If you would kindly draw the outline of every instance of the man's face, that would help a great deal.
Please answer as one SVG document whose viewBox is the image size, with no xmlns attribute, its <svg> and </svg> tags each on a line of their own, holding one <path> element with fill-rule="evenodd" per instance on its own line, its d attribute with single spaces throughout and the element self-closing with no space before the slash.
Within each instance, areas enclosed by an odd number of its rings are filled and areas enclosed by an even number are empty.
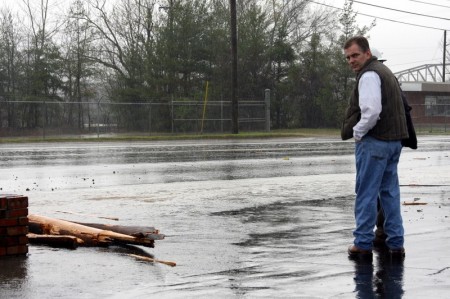
<svg viewBox="0 0 450 299">
<path fill-rule="evenodd" d="M 367 52 L 362 52 L 357 44 L 352 44 L 349 48 L 345 49 L 344 50 L 345 57 L 352 70 L 356 73 L 359 72 L 367 60 L 371 58 L 371 54 L 370 50 L 366 51 Z"/>
</svg>

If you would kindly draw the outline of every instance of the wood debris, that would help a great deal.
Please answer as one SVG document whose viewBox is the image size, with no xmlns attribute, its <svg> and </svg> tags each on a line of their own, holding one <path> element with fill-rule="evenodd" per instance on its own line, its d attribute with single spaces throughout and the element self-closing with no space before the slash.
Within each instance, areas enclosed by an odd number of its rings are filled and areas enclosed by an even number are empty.
<svg viewBox="0 0 450 299">
<path fill-rule="evenodd" d="M 160 260 L 152 258 L 145 256 L 138 255 L 134 254 L 127 254 L 130 256 L 134 257 L 139 260 L 156 263 L 160 263 L 165 264 L 172 267 L 176 266 L 176 263 L 174 262 Z"/>
<path fill-rule="evenodd" d="M 32 214 L 28 215 L 28 229 L 29 233 L 27 235 L 29 242 L 33 244 L 41 244 L 54 247 L 75 249 L 79 246 L 107 246 L 112 244 L 129 246 L 138 245 L 153 248 L 155 240 L 162 240 L 166 237 L 153 227 L 112 225 L 93 223 L 84 223 L 74 222 Z M 176 263 L 167 261 L 160 260 L 147 256 L 132 254 L 127 254 L 137 259 L 149 262 L 166 264 L 172 267 L 176 266 Z"/>
<path fill-rule="evenodd" d="M 45 235 L 66 235 L 75 237 L 83 241 L 80 245 L 87 246 L 106 246 L 112 244 L 124 244 L 141 245 L 147 247 L 154 247 L 155 240 L 161 240 L 166 237 L 153 227 L 140 227 L 136 226 L 128 227 L 123 226 L 88 223 L 84 224 L 32 214 L 28 215 L 29 223 L 29 230 L 31 233 Z"/>
<path fill-rule="evenodd" d="M 404 201 L 403 204 L 404 205 L 425 205 L 429 204 L 425 202 L 418 202 L 416 201 L 412 202 L 408 202 Z"/>
</svg>

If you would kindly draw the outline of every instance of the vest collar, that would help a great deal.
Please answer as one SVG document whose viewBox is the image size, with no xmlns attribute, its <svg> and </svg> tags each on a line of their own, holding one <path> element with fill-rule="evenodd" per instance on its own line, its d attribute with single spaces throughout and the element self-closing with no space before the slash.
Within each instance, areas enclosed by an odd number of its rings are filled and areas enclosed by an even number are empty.
<svg viewBox="0 0 450 299">
<path fill-rule="evenodd" d="M 359 78 L 365 71 L 366 67 L 375 61 L 378 61 L 377 57 L 373 56 L 371 58 L 367 60 L 361 69 L 357 74 L 356 77 Z"/>
</svg>

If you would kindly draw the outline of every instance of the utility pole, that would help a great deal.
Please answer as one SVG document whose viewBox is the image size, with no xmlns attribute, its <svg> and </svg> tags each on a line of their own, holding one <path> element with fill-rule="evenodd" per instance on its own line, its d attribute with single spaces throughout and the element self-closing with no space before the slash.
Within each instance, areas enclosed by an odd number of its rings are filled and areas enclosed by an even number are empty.
<svg viewBox="0 0 450 299">
<path fill-rule="evenodd" d="M 445 78 L 446 66 L 446 51 L 447 41 L 446 43 L 447 30 L 444 30 L 444 34 L 443 51 L 443 63 L 442 78 L 442 82 L 446 83 L 445 82 Z"/>
<path fill-rule="evenodd" d="M 231 82 L 232 80 L 231 87 L 231 102 L 232 130 L 232 134 L 238 134 L 239 129 L 238 120 L 238 112 L 237 89 L 238 84 L 237 77 L 237 37 L 236 4 L 236 0 L 230 0 L 230 8 L 231 20 L 230 24 L 231 30 L 231 51 L 232 63 Z"/>
</svg>

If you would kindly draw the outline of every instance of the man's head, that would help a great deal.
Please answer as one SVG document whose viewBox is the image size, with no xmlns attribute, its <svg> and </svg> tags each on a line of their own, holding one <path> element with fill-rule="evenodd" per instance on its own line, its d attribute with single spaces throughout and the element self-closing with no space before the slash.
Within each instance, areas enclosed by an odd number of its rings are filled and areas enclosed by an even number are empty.
<svg viewBox="0 0 450 299">
<path fill-rule="evenodd" d="M 371 53 L 368 41 L 365 37 L 361 36 L 357 36 L 349 39 L 345 42 L 344 47 L 344 51 L 345 57 L 351 68 L 356 73 L 360 71 L 365 63 L 372 57 L 372 53 Z"/>
</svg>

